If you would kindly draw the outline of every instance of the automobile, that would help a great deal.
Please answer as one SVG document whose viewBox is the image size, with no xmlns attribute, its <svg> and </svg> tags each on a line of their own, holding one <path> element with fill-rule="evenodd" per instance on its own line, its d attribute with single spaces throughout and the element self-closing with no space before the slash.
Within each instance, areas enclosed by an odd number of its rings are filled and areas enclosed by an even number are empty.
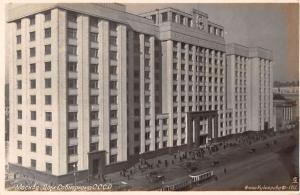
<svg viewBox="0 0 300 195">
<path fill-rule="evenodd" d="M 256 151 L 256 149 L 254 148 L 250 148 L 252 149 L 248 150 L 248 153 L 255 153 Z"/>
<path fill-rule="evenodd" d="M 220 162 L 218 161 L 213 161 L 211 164 L 211 166 L 216 166 L 220 164 Z"/>
</svg>

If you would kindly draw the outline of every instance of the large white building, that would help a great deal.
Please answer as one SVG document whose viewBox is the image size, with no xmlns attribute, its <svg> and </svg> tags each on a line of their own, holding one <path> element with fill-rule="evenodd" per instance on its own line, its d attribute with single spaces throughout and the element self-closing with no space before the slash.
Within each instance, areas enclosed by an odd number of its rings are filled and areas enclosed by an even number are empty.
<svg viewBox="0 0 300 195">
<path fill-rule="evenodd" d="M 12 6 L 8 12 L 7 39 L 10 91 L 10 128 L 9 161 L 11 169 L 34 175 L 39 179 L 47 182 L 60 183 L 69 181 L 74 170 L 78 170 L 81 178 L 103 173 L 106 165 L 116 165 L 120 162 L 129 161 L 139 155 L 169 147 L 203 145 L 218 137 L 250 130 L 261 130 L 271 127 L 272 95 L 272 68 L 270 52 L 259 48 L 248 49 L 240 46 L 232 45 L 233 49 L 226 48 L 223 27 L 208 20 L 208 15 L 198 10 L 187 13 L 171 8 L 157 10 L 136 16 L 125 12 L 125 6 L 117 4 L 25 4 Z"/>
<path fill-rule="evenodd" d="M 240 133 L 251 130 L 254 131 L 258 131 L 274 127 L 273 114 L 273 95 L 272 91 L 273 77 L 273 68 L 272 55 L 271 51 L 261 48 L 250 48 L 237 44 L 228 44 L 226 52 L 227 56 L 227 95 L 228 97 L 227 106 L 232 108 L 233 124 L 233 133 Z"/>
</svg>

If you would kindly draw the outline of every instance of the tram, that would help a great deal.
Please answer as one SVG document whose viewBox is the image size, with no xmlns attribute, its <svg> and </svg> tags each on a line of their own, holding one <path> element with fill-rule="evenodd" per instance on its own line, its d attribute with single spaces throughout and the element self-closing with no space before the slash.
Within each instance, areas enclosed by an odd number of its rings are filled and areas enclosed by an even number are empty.
<svg viewBox="0 0 300 195">
<path fill-rule="evenodd" d="M 182 178 L 180 179 L 174 180 L 170 182 L 165 184 L 160 190 L 163 191 L 177 191 L 186 190 L 190 188 L 194 185 L 196 185 L 202 182 L 203 181 L 207 180 L 214 176 L 214 175 L 213 171 L 206 171 L 199 173 L 191 174 L 187 177 Z"/>
</svg>

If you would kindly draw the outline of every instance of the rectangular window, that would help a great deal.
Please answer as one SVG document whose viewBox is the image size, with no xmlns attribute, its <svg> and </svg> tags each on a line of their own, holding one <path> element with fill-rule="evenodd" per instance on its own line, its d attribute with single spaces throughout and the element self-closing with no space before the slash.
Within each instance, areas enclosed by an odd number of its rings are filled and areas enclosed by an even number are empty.
<svg viewBox="0 0 300 195">
<path fill-rule="evenodd" d="M 90 39 L 92 42 L 96 42 L 97 44 L 98 40 L 98 33 L 90 33 Z"/>
<path fill-rule="evenodd" d="M 94 89 L 98 89 L 98 80 L 91 80 L 90 83 L 90 88 Z"/>
<path fill-rule="evenodd" d="M 99 127 L 91 127 L 90 132 L 91 136 L 95 136 L 98 135 Z"/>
<path fill-rule="evenodd" d="M 73 45 L 68 45 L 67 48 L 68 54 L 71 55 L 77 55 L 77 47 Z"/>
<path fill-rule="evenodd" d="M 71 72 L 76 72 L 77 70 L 77 62 L 68 62 L 68 70 Z"/>
<path fill-rule="evenodd" d="M 22 66 L 21 65 L 17 65 L 17 74 L 22 74 Z"/>
<path fill-rule="evenodd" d="M 90 152 L 93 151 L 97 151 L 98 149 L 98 142 L 94 143 L 91 143 L 90 146 Z"/>
<path fill-rule="evenodd" d="M 29 19 L 30 23 L 30 25 L 34 25 L 35 23 L 35 16 L 31 16 Z"/>
<path fill-rule="evenodd" d="M 110 143 L 110 148 L 117 148 L 117 139 L 113 139 L 115 140 L 111 140 Z"/>
<path fill-rule="evenodd" d="M 45 116 L 46 121 L 52 121 L 52 112 L 47 112 L 46 111 Z"/>
<path fill-rule="evenodd" d="M 35 47 L 31 48 L 30 49 L 30 57 L 35 57 L 36 53 Z"/>
<path fill-rule="evenodd" d="M 36 152 L 36 143 L 31 143 L 31 152 Z"/>
<path fill-rule="evenodd" d="M 98 73 L 98 64 L 91 64 L 90 67 L 90 72 L 93 73 Z"/>
<path fill-rule="evenodd" d="M 31 111 L 31 120 L 36 120 L 36 111 Z"/>
<path fill-rule="evenodd" d="M 117 60 L 117 52 L 113 51 L 110 51 L 109 56 L 110 56 L 110 60 Z"/>
<path fill-rule="evenodd" d="M 22 157 L 18 156 L 17 159 L 19 165 L 22 165 Z"/>
<path fill-rule="evenodd" d="M 21 44 L 21 35 L 17 35 L 19 36 L 16 36 L 17 44 Z"/>
<path fill-rule="evenodd" d="M 36 96 L 35 95 L 31 95 L 30 98 L 30 103 L 33 105 L 37 104 L 36 103 Z"/>
<path fill-rule="evenodd" d="M 77 121 L 77 112 L 70 112 L 69 111 L 68 116 L 69 121 Z"/>
<path fill-rule="evenodd" d="M 51 36 L 51 28 L 46 28 L 44 31 L 45 35 L 45 38 L 50 38 Z"/>
<path fill-rule="evenodd" d="M 19 80 L 17 82 L 17 87 L 18 89 L 22 89 L 22 82 L 23 81 Z"/>
<path fill-rule="evenodd" d="M 117 125 L 110 125 L 110 133 L 117 133 Z"/>
<path fill-rule="evenodd" d="M 45 62 L 45 72 L 51 71 L 51 62 Z"/>
<path fill-rule="evenodd" d="M 90 25 L 96 27 L 98 27 L 98 18 L 92 17 L 90 17 Z"/>
<path fill-rule="evenodd" d="M 16 21 L 16 25 L 17 29 L 21 29 L 21 20 L 17 20 L 19 21 Z"/>
<path fill-rule="evenodd" d="M 51 53 L 51 45 L 49 44 L 50 45 L 45 45 L 45 55 L 50 55 Z"/>
<path fill-rule="evenodd" d="M 45 95 L 45 105 L 51 105 L 52 103 L 52 96 L 50 95 Z"/>
<path fill-rule="evenodd" d="M 22 126 L 18 125 L 17 128 L 18 134 L 22 134 Z"/>
<path fill-rule="evenodd" d="M 68 155 L 77 155 L 77 145 L 73 146 L 69 146 L 68 149 Z"/>
<path fill-rule="evenodd" d="M 36 81 L 37 80 L 34 79 L 30 80 L 30 87 L 31 89 L 35 89 L 36 87 Z"/>
<path fill-rule="evenodd" d="M 115 81 L 110 81 L 110 88 L 113 89 L 117 89 L 117 82 Z"/>
<path fill-rule="evenodd" d="M 73 22 L 76 23 L 77 21 L 77 14 L 72 12 L 69 12 L 67 15 L 67 19 L 69 22 Z"/>
<path fill-rule="evenodd" d="M 52 136 L 52 129 L 45 129 L 45 136 L 46 138 L 50 138 L 51 140 Z"/>
<path fill-rule="evenodd" d="M 22 104 L 22 97 L 23 96 L 19 95 L 17 97 L 17 102 L 18 104 Z"/>
<path fill-rule="evenodd" d="M 117 161 L 117 155 L 115 154 L 116 155 L 111 155 L 110 158 L 110 163 L 116 163 Z"/>
<path fill-rule="evenodd" d="M 18 110 L 18 119 L 22 119 L 22 111 Z"/>
<path fill-rule="evenodd" d="M 92 111 L 91 114 L 90 118 L 91 116 L 91 120 L 98 120 L 99 119 L 98 115 L 98 111 Z"/>
<path fill-rule="evenodd" d="M 117 96 L 110 96 L 110 103 L 113 104 L 117 104 Z"/>
<path fill-rule="evenodd" d="M 37 64 L 33 63 L 31 64 L 30 65 L 30 73 L 35 73 L 36 71 L 36 65 Z"/>
<path fill-rule="evenodd" d="M 45 146 L 45 149 L 46 153 L 45 151 L 46 155 L 52 156 L 52 146 Z"/>
<path fill-rule="evenodd" d="M 36 127 L 31 127 L 31 136 L 36 136 Z"/>
<path fill-rule="evenodd" d="M 22 141 L 17 141 L 17 149 L 22 149 Z"/>
<path fill-rule="evenodd" d="M 36 160 L 32 159 L 31 160 L 31 167 L 32 169 L 36 169 Z"/>
<path fill-rule="evenodd" d="M 30 41 L 35 41 L 35 31 L 31 32 L 30 33 Z"/>
<path fill-rule="evenodd" d="M 110 116 L 112 119 L 116 119 L 117 117 L 117 111 L 115 110 L 111 110 L 110 112 Z"/>
<path fill-rule="evenodd" d="M 48 11 L 44 13 L 45 19 L 45 23 L 47 21 L 51 21 L 51 11 Z"/>
<path fill-rule="evenodd" d="M 69 129 L 68 132 L 68 138 L 77 138 L 77 129 Z"/>
<path fill-rule="evenodd" d="M 51 78 L 46 78 L 45 81 L 45 88 L 51 88 Z"/>
<path fill-rule="evenodd" d="M 117 73 L 117 66 L 110 66 L 110 74 L 112 75 L 116 75 Z"/>
<path fill-rule="evenodd" d="M 20 50 L 15 51 L 17 52 L 17 59 L 21 59 L 22 57 L 22 51 Z"/>
<path fill-rule="evenodd" d="M 98 58 L 98 49 L 92 48 L 90 50 L 90 57 Z"/>
<path fill-rule="evenodd" d="M 93 105 L 98 105 L 98 96 L 94 95 L 95 96 L 91 96 L 90 99 L 90 104 Z"/>
<path fill-rule="evenodd" d="M 111 36 L 109 39 L 111 45 L 116 46 L 117 46 L 117 37 Z"/>
<path fill-rule="evenodd" d="M 69 79 L 68 82 L 68 87 L 74 89 L 78 88 L 77 87 L 77 80 L 75 79 Z"/>
<path fill-rule="evenodd" d="M 69 95 L 68 98 L 68 104 L 71 105 L 77 105 L 77 96 L 75 95 Z"/>
<path fill-rule="evenodd" d="M 52 172 L 52 163 L 46 163 L 46 172 L 51 174 Z"/>
<path fill-rule="evenodd" d="M 77 39 L 77 30 L 76 29 L 68 28 L 67 30 L 68 38 L 73 39 Z"/>
</svg>

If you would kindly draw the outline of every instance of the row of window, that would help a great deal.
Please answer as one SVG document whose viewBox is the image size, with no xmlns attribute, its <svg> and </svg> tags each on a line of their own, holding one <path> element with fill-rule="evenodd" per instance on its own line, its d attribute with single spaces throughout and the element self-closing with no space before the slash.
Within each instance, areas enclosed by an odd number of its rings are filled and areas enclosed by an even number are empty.
<svg viewBox="0 0 300 195">
<path fill-rule="evenodd" d="M 46 172 L 51 174 L 52 172 L 52 163 L 50 163 L 46 162 L 45 164 Z M 36 164 L 37 164 L 35 159 L 31 159 L 31 167 L 32 169 L 36 169 Z M 17 156 L 17 163 L 20 165 L 22 165 L 23 161 L 22 163 L 23 160 L 21 156 Z"/>
<path fill-rule="evenodd" d="M 46 145 L 45 148 L 45 154 L 51 156 L 52 156 L 52 146 L 50 146 Z M 37 147 L 36 143 L 30 143 L 30 151 L 32 152 L 36 152 L 37 148 Z M 18 140 L 17 141 L 17 149 L 22 149 L 22 141 Z"/>
<path fill-rule="evenodd" d="M 45 62 L 44 65 L 44 71 L 47 72 L 51 71 L 51 62 L 49 61 L 50 62 Z M 33 63 L 31 64 L 30 65 L 30 73 L 35 73 L 36 71 L 36 65 L 37 64 Z M 22 65 L 17 65 L 17 74 L 22 74 Z"/>
<path fill-rule="evenodd" d="M 50 140 L 52 137 L 52 129 L 47 128 L 46 130 L 45 128 L 45 138 L 49 138 Z M 37 129 L 35 128 L 37 127 L 30 127 L 31 136 L 36 136 Z M 18 125 L 17 128 L 17 132 L 18 134 L 22 134 L 23 133 L 23 129 L 21 125 Z"/>
<path fill-rule="evenodd" d="M 51 88 L 52 86 L 51 78 L 47 78 L 45 79 L 44 80 L 44 87 L 47 88 Z M 30 79 L 30 89 L 36 89 L 36 79 Z M 22 80 L 17 80 L 17 89 L 22 89 Z"/>
<path fill-rule="evenodd" d="M 50 95 L 45 95 L 45 105 L 51 105 L 52 103 L 52 96 Z M 30 104 L 35 105 L 36 103 L 36 95 L 30 95 Z M 22 104 L 22 95 L 17 95 L 17 104 Z"/>
<path fill-rule="evenodd" d="M 51 36 L 51 28 L 48 28 L 44 29 L 44 38 L 50 38 Z M 36 39 L 36 32 L 34 31 L 30 32 L 29 33 L 29 41 L 35 41 Z M 16 42 L 17 44 L 21 44 L 22 42 L 22 37 L 21 35 L 17 35 L 16 38 Z"/>
<path fill-rule="evenodd" d="M 45 22 L 51 21 L 51 12 L 50 10 L 45 12 L 44 11 Z M 29 24 L 31 25 L 35 25 L 35 15 L 31 16 L 29 16 Z M 21 20 L 17 20 L 19 21 L 16 21 L 16 25 L 17 29 L 21 29 Z"/>
<path fill-rule="evenodd" d="M 46 55 L 50 55 L 51 53 L 51 45 L 49 44 L 50 45 L 45 45 L 44 48 L 44 54 Z M 36 55 L 36 49 L 37 48 L 33 47 L 29 49 L 30 57 L 35 57 Z M 22 52 L 21 50 L 17 50 L 17 59 L 21 59 L 22 57 Z"/>
<path fill-rule="evenodd" d="M 52 112 L 45 112 L 45 121 L 52 121 Z M 30 116 L 31 120 L 36 120 L 37 118 L 37 116 L 36 111 L 30 111 Z M 18 110 L 17 113 L 17 117 L 18 119 L 22 119 L 23 115 L 22 117 L 23 113 L 22 115 L 22 110 Z"/>
</svg>

